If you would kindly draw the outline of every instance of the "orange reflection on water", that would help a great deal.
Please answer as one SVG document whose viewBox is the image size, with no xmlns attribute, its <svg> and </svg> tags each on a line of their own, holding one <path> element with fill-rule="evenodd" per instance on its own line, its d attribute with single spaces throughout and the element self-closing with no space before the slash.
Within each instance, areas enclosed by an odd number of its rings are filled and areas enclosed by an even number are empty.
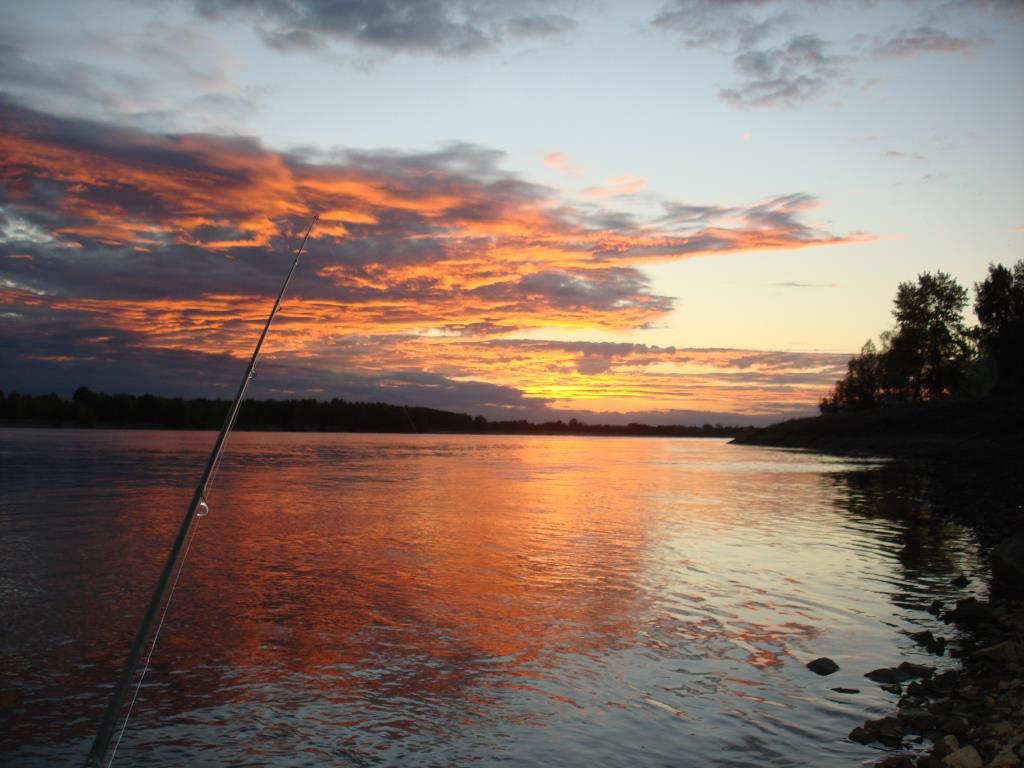
<svg viewBox="0 0 1024 768">
<path fill-rule="evenodd" d="M 888 615 L 888 598 L 863 585 L 898 578 L 899 563 L 882 548 L 864 548 L 878 522 L 846 524 L 834 478 L 817 459 L 708 441 L 583 438 L 237 434 L 231 446 L 180 583 L 127 739 L 129 754 L 141 759 L 162 739 L 220 758 L 250 752 L 258 763 L 317 744 L 346 745 L 358 757 L 389 743 L 425 749 L 441 763 L 480 759 L 497 745 L 567 741 L 565 754 L 580 757 L 607 739 L 639 746 L 676 744 L 682 722 L 701 729 L 701 753 L 742 742 L 750 723 L 789 744 L 793 723 L 824 718 L 803 663 L 840 642 L 858 650 L 883 648 L 873 615 Z M 37 540 L 5 547 L 27 579 L 55 584 L 38 642 L 8 665 L 17 679 L 36 681 L 15 691 L 0 686 L 2 701 L 18 714 L 9 737 L 27 743 L 87 738 L 96 722 L 213 435 L 125 434 L 117 451 L 89 444 L 59 465 L 69 474 L 65 492 L 34 499 L 38 509 L 56 509 L 60 500 L 75 512 L 57 538 L 54 525 L 32 529 Z M 24 635 L 37 625 L 4 608 Z M 75 638 L 72 646 L 52 645 L 60 637 Z M 514 752 L 527 763 L 540 755 Z"/>
</svg>

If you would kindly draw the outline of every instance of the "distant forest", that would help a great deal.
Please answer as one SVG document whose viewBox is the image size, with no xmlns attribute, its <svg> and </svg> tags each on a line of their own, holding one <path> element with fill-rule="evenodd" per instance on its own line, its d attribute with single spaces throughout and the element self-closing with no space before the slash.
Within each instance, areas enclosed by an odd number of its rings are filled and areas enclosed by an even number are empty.
<svg viewBox="0 0 1024 768">
<path fill-rule="evenodd" d="M 729 427 L 719 424 L 698 426 L 655 426 L 636 423 L 625 425 L 589 425 L 573 419 L 534 423 L 524 420 L 490 421 L 482 417 L 421 407 L 408 407 L 377 403 L 351 402 L 339 399 L 320 401 L 313 399 L 268 400 L 245 400 L 236 423 L 237 430 L 402 433 L 547 434 L 615 435 L 682 437 L 734 437 L 753 431 L 753 427 Z M 11 426 L 45 426 L 219 430 L 223 424 L 230 405 L 228 400 L 168 398 L 154 395 L 102 394 L 83 386 L 68 401 L 55 394 L 36 395 L 0 392 L 0 424 Z"/>
<path fill-rule="evenodd" d="M 991 264 L 983 281 L 975 284 L 973 306 L 979 324 L 968 328 L 962 315 L 969 301 L 969 292 L 945 272 L 922 273 L 915 282 L 900 283 L 894 302 L 895 327 L 881 334 L 877 345 L 870 339 L 858 354 L 849 361 L 847 373 L 821 401 L 820 411 L 828 413 L 951 398 L 1015 397 L 1024 391 L 1024 258 L 1011 268 Z"/>
</svg>

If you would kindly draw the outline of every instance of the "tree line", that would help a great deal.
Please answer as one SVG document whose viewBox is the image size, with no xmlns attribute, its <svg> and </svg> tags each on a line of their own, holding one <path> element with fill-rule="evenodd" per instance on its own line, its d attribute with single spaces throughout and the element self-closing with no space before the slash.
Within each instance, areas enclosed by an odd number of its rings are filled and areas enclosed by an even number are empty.
<svg viewBox="0 0 1024 768">
<path fill-rule="evenodd" d="M 943 271 L 921 273 L 915 282 L 900 282 L 894 301 L 894 327 L 880 335 L 878 345 L 869 340 L 849 362 L 847 373 L 820 402 L 820 410 L 824 413 L 904 402 L 913 402 L 957 396 L 972 397 L 1024 391 L 1024 258 L 1011 268 L 990 264 L 986 277 L 974 286 L 973 308 L 979 323 L 969 328 L 962 315 L 969 301 L 968 291 Z"/>
<path fill-rule="evenodd" d="M 752 429 L 708 424 L 698 426 L 629 424 L 625 425 L 590 425 L 574 419 L 535 423 L 524 420 L 490 421 L 483 417 L 422 407 L 405 407 L 376 402 L 353 402 L 335 398 L 326 402 L 313 399 L 246 400 L 235 425 L 238 430 L 280 430 L 390 433 L 440 432 L 451 433 L 624 435 L 686 437 L 735 437 Z M 53 393 L 40 395 L 0 392 L 0 423 L 16 426 L 55 426 L 215 430 L 222 428 L 230 403 L 227 399 L 189 399 L 165 397 L 149 394 L 142 395 L 98 393 L 84 386 L 78 388 L 70 400 Z"/>
</svg>

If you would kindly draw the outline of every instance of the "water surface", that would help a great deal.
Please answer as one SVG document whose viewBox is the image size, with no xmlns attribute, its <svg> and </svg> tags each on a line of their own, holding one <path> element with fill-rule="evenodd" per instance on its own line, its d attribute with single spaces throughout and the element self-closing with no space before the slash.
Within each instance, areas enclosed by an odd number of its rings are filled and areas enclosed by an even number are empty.
<svg viewBox="0 0 1024 768">
<path fill-rule="evenodd" d="M 832 766 L 860 764 L 878 754 L 844 738 L 854 724 L 892 710 L 894 699 L 863 678 L 863 672 L 918 654 L 904 633 L 923 627 L 950 632 L 920 609 L 938 595 L 951 594 L 950 577 L 980 572 L 973 541 L 960 529 L 935 520 L 914 478 L 877 472 L 877 463 L 693 439 L 507 436 L 389 436 L 245 433 L 233 436 L 146 680 L 114 765 L 385 765 Z M 0 763 L 79 766 L 214 438 L 212 433 L 0 429 Z M 837 660 L 841 672 L 821 679 L 803 666 L 822 654 Z"/>
</svg>

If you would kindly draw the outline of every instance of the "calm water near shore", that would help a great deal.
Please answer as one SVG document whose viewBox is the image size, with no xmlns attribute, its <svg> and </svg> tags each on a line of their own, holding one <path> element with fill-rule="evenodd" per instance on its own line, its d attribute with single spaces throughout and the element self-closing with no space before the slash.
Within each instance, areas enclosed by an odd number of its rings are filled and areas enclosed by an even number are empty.
<svg viewBox="0 0 1024 768">
<path fill-rule="evenodd" d="M 879 470 L 877 463 L 696 439 L 242 433 L 233 436 L 150 670 L 114 765 L 239 765 L 850 766 L 880 754 L 844 738 L 854 724 L 890 712 L 896 699 L 865 679 L 862 673 L 906 658 L 925 662 L 904 633 L 924 628 L 952 632 L 922 610 L 935 597 L 965 596 L 948 581 L 965 571 L 980 591 L 984 579 L 970 535 L 932 517 L 920 479 Z M 209 433 L 6 429 L 0 440 L 0 765 L 80 765 L 215 434 Z M 842 670 L 823 679 L 803 667 L 819 655 L 836 659 Z"/>
</svg>

